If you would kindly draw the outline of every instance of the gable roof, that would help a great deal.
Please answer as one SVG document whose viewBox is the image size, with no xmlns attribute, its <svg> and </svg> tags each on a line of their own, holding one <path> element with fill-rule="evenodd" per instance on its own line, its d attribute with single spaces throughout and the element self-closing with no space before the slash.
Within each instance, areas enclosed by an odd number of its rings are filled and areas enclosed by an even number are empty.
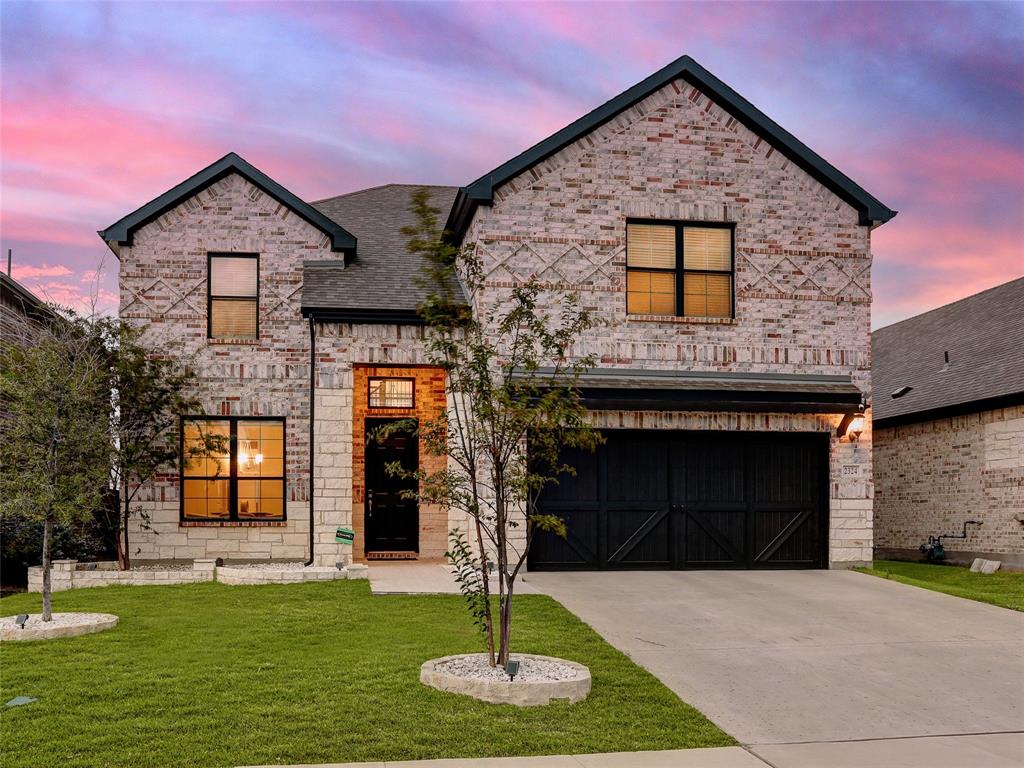
<svg viewBox="0 0 1024 768">
<path fill-rule="evenodd" d="M 343 222 L 359 239 L 359 257 L 357 261 L 308 261 L 303 264 L 302 315 L 340 322 L 388 322 L 423 323 L 416 310 L 430 292 L 419 280 L 424 266 L 424 258 L 407 250 L 407 237 L 400 232 L 404 226 L 416 224 L 416 216 L 410 210 L 412 194 L 419 189 L 428 190 L 432 206 L 444 212 L 450 209 L 456 191 L 456 187 L 444 186 L 389 184 L 315 202 L 313 206 L 336 221 Z M 462 288 L 454 287 L 459 296 Z"/>
<path fill-rule="evenodd" d="M 873 420 L 876 426 L 889 426 L 1006 406 L 1024 400 L 1024 277 L 877 330 L 872 335 Z M 892 394 L 906 387 L 911 389 L 895 399 Z M 944 363 L 946 351 L 949 355 L 949 364 Z"/>
<path fill-rule="evenodd" d="M 798 166 L 857 210 L 862 225 L 874 226 L 888 221 L 898 213 L 886 206 L 772 120 L 748 101 L 690 57 L 684 55 L 594 110 L 466 186 L 460 189 L 446 227 L 459 242 L 464 235 L 477 206 L 492 204 L 495 190 L 503 184 L 586 135 L 674 80 L 681 78 L 697 88 L 727 110 L 748 128 L 768 141 Z"/>
<path fill-rule="evenodd" d="M 332 250 L 345 252 L 354 259 L 356 248 L 356 238 L 343 227 L 289 191 L 235 153 L 231 152 L 148 203 L 98 233 L 109 245 L 131 245 L 135 231 L 210 185 L 232 173 L 237 173 L 271 197 L 286 206 L 310 224 L 330 237 Z"/>
<path fill-rule="evenodd" d="M 0 272 L 0 294 L 5 301 L 17 308 L 24 314 L 39 319 L 50 319 L 55 316 L 53 311 L 49 305 L 30 290 L 5 272 Z"/>
</svg>

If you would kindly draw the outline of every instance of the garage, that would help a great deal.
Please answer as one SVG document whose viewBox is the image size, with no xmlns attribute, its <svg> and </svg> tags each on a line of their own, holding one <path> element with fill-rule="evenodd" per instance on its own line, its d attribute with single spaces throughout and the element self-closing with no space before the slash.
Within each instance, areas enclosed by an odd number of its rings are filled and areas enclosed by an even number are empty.
<svg viewBox="0 0 1024 768">
<path fill-rule="evenodd" d="M 564 461 L 578 470 L 576 476 L 564 475 L 557 485 L 548 486 L 538 504 L 541 512 L 564 518 L 569 532 L 566 539 L 539 532 L 531 548 L 529 567 L 534 570 L 632 569 L 712 569 L 822 568 L 827 566 L 828 512 L 828 433 L 710 432 L 655 430 L 605 430 L 606 443 L 595 452 L 566 454 Z"/>
</svg>

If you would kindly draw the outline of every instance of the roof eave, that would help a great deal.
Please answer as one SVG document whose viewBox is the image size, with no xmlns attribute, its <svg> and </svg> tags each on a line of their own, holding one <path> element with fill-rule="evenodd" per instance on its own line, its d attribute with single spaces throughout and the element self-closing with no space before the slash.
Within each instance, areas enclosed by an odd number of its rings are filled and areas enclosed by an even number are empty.
<svg viewBox="0 0 1024 768">
<path fill-rule="evenodd" d="M 205 188 L 232 173 L 237 173 L 329 237 L 332 251 L 345 253 L 348 258 L 355 258 L 357 241 L 354 235 L 237 155 L 232 152 L 187 179 L 98 233 L 115 254 L 120 255 L 117 246 L 132 245 L 134 233 L 141 227 L 151 222 L 167 211 L 175 207 Z"/>
</svg>

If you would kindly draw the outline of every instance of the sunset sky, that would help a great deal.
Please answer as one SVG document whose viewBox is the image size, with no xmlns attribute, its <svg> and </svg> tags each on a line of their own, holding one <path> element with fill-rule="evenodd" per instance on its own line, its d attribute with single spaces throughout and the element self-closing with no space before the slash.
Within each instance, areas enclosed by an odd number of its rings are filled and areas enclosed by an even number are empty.
<svg viewBox="0 0 1024 768">
<path fill-rule="evenodd" d="M 2 92 L 0 99 L 0 242 L 14 251 L 14 277 L 58 302 L 79 304 L 89 295 L 96 267 L 106 260 L 98 287 L 101 307 L 116 308 L 116 261 L 95 233 L 229 151 L 235 151 L 306 200 L 313 200 L 387 182 L 465 184 L 687 52 L 900 215 L 873 234 L 876 327 L 1024 275 L 1024 3 L 1003 4 L 672 4 L 290 3 L 284 4 L 0 3 Z"/>
</svg>

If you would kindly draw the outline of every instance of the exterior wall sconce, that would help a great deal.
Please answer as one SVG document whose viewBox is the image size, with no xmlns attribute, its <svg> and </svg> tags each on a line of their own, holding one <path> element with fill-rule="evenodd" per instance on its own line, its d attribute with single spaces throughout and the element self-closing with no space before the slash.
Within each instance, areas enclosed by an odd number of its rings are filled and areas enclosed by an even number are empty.
<svg viewBox="0 0 1024 768">
<path fill-rule="evenodd" d="M 864 422 L 865 416 L 864 409 L 860 408 L 854 413 L 849 413 L 845 414 L 837 428 L 837 437 L 842 438 L 844 435 L 848 437 L 850 442 L 858 442 L 864 428 Z"/>
</svg>

